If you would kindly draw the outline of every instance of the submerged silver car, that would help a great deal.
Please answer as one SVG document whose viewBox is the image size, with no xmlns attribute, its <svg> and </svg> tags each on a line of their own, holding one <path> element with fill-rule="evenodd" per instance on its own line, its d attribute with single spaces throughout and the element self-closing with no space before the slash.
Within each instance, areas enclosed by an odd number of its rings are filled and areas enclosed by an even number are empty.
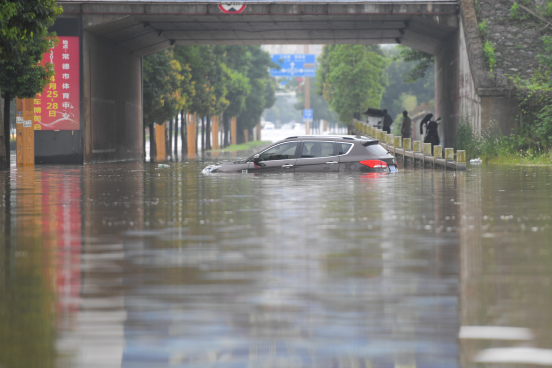
<svg viewBox="0 0 552 368">
<path fill-rule="evenodd" d="M 312 136 L 294 136 L 275 143 L 264 150 L 242 161 L 230 162 L 207 166 L 202 173 L 240 173 L 319 172 L 391 172 L 397 171 L 396 159 L 374 139 L 361 136 Z"/>
</svg>

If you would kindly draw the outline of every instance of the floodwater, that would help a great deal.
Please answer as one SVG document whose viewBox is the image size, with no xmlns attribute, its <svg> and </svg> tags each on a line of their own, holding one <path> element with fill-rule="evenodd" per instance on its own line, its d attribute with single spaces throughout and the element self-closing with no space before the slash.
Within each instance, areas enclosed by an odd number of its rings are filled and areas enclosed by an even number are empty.
<svg viewBox="0 0 552 368">
<path fill-rule="evenodd" d="M 172 167 L 160 170 L 154 163 L 123 163 L 15 168 L 0 174 L 0 368 L 72 367 L 77 368 L 250 367 L 419 367 L 529 367 L 552 364 L 552 254 L 551 235 L 552 169 L 543 167 L 469 166 L 465 173 L 401 170 L 397 175 L 295 174 L 256 176 L 248 174 L 204 176 L 200 169 L 220 157 L 169 163 Z"/>
</svg>

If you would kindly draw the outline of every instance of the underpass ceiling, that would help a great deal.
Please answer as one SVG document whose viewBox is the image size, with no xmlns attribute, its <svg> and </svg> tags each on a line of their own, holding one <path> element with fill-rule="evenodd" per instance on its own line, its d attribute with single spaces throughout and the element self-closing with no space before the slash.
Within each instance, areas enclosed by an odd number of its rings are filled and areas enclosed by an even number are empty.
<svg viewBox="0 0 552 368">
<path fill-rule="evenodd" d="M 73 3 L 64 5 L 64 17 L 82 14 L 84 29 L 110 41 L 138 55 L 146 55 L 174 45 L 221 44 L 365 44 L 400 43 L 432 54 L 452 34 L 458 29 L 457 4 L 440 2 L 436 4 L 401 4 L 326 5 L 304 7 L 292 4 L 271 5 L 249 4 L 244 13 L 237 15 L 225 15 L 213 4 L 191 6 L 159 5 L 82 4 L 77 9 Z"/>
</svg>

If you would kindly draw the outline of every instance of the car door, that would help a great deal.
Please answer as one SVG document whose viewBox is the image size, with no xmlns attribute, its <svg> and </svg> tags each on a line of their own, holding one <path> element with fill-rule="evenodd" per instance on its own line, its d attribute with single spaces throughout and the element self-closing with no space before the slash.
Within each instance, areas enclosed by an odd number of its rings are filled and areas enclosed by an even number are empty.
<svg viewBox="0 0 552 368">
<path fill-rule="evenodd" d="M 248 162 L 248 172 L 255 173 L 266 173 L 289 172 L 294 172 L 295 169 L 296 155 L 297 150 L 300 144 L 300 141 L 293 141 L 279 144 L 269 148 L 259 154 L 259 162 Z"/>
<path fill-rule="evenodd" d="M 339 165 L 339 160 L 334 142 L 328 141 L 316 141 L 303 141 L 296 162 L 295 172 L 334 172 L 338 171 Z"/>
<path fill-rule="evenodd" d="M 336 142 L 337 151 L 339 160 L 339 172 L 349 172 L 357 170 L 357 165 L 360 165 L 358 161 L 359 161 L 358 157 L 352 155 L 351 152 L 353 148 L 354 144 L 352 143 L 340 142 Z"/>
</svg>

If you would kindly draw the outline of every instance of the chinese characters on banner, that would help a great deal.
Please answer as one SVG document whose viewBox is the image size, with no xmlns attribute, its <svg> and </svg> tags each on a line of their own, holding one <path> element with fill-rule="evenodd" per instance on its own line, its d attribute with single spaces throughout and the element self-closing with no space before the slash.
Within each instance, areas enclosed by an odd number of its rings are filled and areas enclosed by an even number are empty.
<svg viewBox="0 0 552 368">
<path fill-rule="evenodd" d="M 42 93 L 36 95 L 34 102 L 34 111 L 33 124 L 35 130 L 80 130 L 80 82 L 79 37 L 58 37 L 59 41 L 55 48 L 51 49 L 49 53 L 44 54 L 42 62 L 43 65 L 48 62 L 53 64 L 55 73 Z"/>
</svg>

